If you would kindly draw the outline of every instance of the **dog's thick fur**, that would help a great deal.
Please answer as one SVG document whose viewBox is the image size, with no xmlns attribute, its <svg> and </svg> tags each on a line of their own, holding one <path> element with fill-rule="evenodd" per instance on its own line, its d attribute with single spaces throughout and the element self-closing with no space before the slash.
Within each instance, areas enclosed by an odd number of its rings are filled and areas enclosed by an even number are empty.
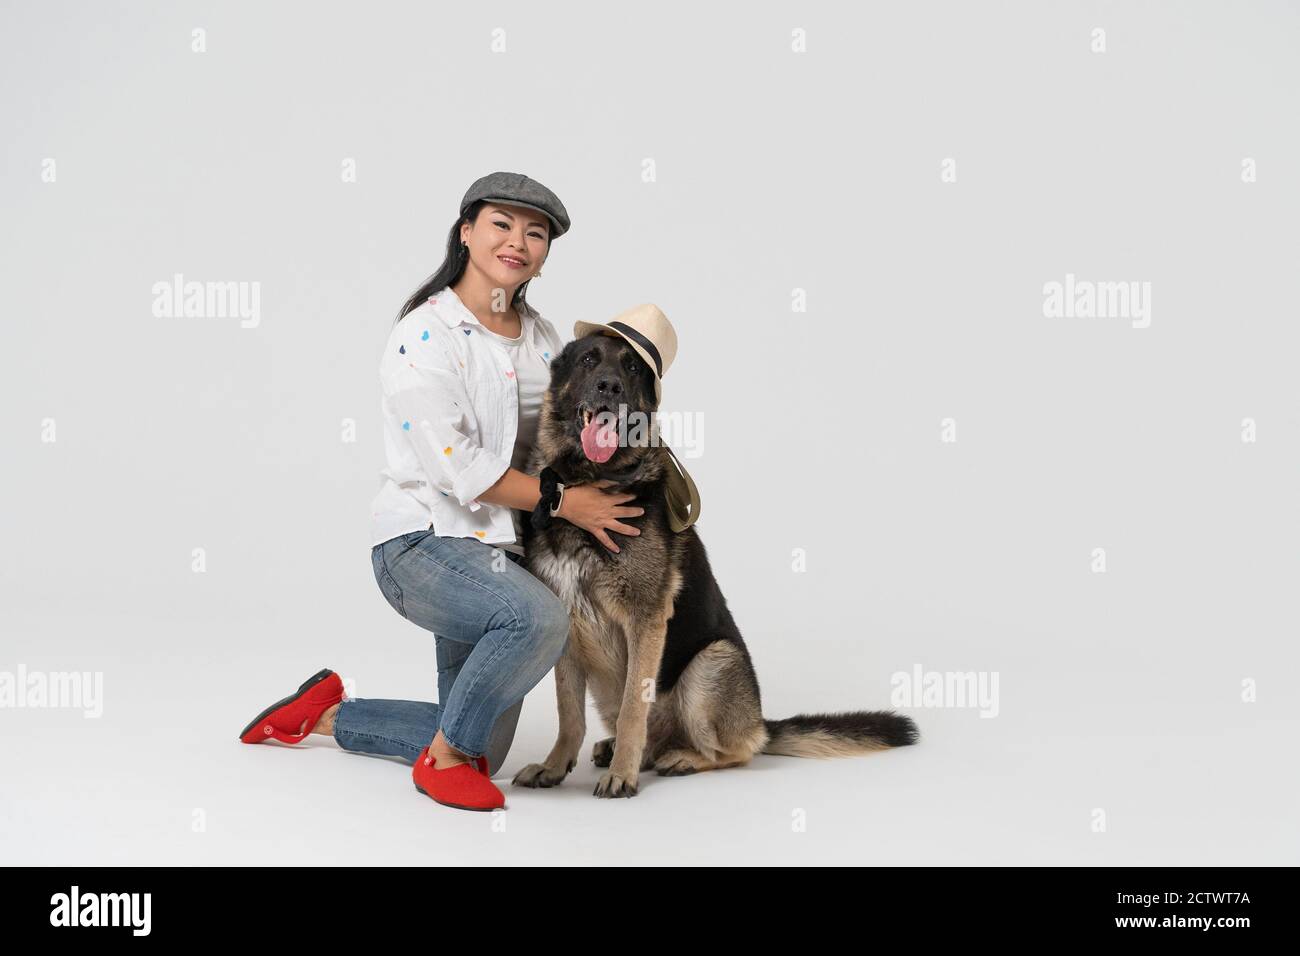
<svg viewBox="0 0 1300 956">
<path fill-rule="evenodd" d="M 640 771 L 654 768 L 660 775 L 680 775 L 747 764 L 757 752 L 809 757 L 846 756 L 915 743 L 919 735 L 911 719 L 888 711 L 801 715 L 779 720 L 764 720 L 756 675 L 748 651 L 712 572 L 704 546 L 694 526 L 675 534 L 668 524 L 664 494 L 669 452 L 655 441 L 622 444 L 604 465 L 587 460 L 580 443 L 583 410 L 656 412 L 652 371 L 623 338 L 598 332 L 570 342 L 551 363 L 551 381 L 540 410 L 537 441 L 526 471 L 535 476 L 550 465 L 570 487 L 616 477 L 605 492 L 633 491 L 637 497 L 625 504 L 646 509 L 643 515 L 622 519 L 641 530 L 639 535 L 609 533 L 621 550 L 614 554 L 587 531 L 557 517 L 540 531 L 524 518 L 525 566 L 565 602 L 572 618 L 568 644 L 555 670 L 560 735 L 544 762 L 523 767 L 512 783 L 532 787 L 554 787 L 574 768 L 584 738 L 586 693 L 589 688 L 606 729 L 614 736 L 594 744 L 593 762 L 607 769 L 593 792 L 600 797 L 635 796 Z"/>
</svg>

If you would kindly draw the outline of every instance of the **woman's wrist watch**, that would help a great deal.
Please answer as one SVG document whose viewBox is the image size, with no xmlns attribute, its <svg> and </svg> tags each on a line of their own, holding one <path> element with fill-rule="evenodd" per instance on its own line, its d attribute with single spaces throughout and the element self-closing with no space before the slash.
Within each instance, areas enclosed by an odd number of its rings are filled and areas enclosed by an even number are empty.
<svg viewBox="0 0 1300 956">
<path fill-rule="evenodd" d="M 539 473 L 539 499 L 532 512 L 531 521 L 532 527 L 537 530 L 544 530 L 549 527 L 552 517 L 557 517 L 562 503 L 564 486 L 559 480 L 559 475 L 552 467 L 548 466 Z"/>
</svg>

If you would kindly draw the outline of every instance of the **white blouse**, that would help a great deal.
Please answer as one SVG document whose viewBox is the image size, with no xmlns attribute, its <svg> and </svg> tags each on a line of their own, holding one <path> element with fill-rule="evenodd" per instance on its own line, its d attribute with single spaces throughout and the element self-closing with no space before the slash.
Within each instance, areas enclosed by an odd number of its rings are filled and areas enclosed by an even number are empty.
<svg viewBox="0 0 1300 956">
<path fill-rule="evenodd" d="M 549 362 L 564 346 L 554 326 L 530 306 L 520 306 L 521 336 L 512 340 L 488 331 L 448 286 L 403 317 L 393 328 L 380 363 L 386 466 L 379 472 L 383 483 L 372 503 L 371 544 L 378 544 L 411 531 L 431 529 L 441 536 L 472 537 L 522 553 L 519 541 L 521 514 L 506 506 L 477 501 L 475 497 L 497 482 L 509 467 L 523 468 L 535 440 L 537 411 L 549 379 Z"/>
</svg>

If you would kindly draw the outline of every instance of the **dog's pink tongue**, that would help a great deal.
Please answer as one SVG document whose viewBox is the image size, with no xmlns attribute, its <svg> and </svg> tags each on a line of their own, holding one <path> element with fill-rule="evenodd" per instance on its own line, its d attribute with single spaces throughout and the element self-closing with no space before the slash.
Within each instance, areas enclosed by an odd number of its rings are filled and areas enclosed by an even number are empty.
<svg viewBox="0 0 1300 956">
<path fill-rule="evenodd" d="M 582 429 L 581 440 L 584 453 L 589 460 L 599 463 L 605 463 L 616 451 L 618 443 L 617 429 L 612 422 L 606 422 L 613 416 L 597 415 Z"/>
</svg>

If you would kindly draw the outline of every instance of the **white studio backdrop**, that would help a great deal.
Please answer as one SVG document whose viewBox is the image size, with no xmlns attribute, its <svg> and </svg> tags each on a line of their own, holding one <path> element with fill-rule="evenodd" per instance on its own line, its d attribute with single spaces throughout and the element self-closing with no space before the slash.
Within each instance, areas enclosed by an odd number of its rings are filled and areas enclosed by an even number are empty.
<svg viewBox="0 0 1300 956">
<path fill-rule="evenodd" d="M 73 707 L 0 707 L 0 835 L 13 862 L 619 862 L 632 834 L 640 862 L 1085 863 L 1295 863 L 1299 411 L 1294 280 L 1300 200 L 1300 15 L 1290 3 L 769 3 L 618 5 L 4 2 L 0 46 L 5 149 L 0 154 L 1 262 L 7 303 L 3 355 L 3 674 L 77 672 L 103 680 L 98 717 Z M 494 841 L 477 815 L 440 812 L 389 762 L 334 752 L 324 737 L 296 750 L 237 745 L 246 720 L 322 666 L 340 671 L 358 696 L 434 698 L 434 641 L 386 606 L 370 572 L 368 522 L 383 456 L 377 366 L 400 304 L 440 263 L 459 199 L 472 180 L 497 169 L 525 172 L 556 191 L 573 217 L 528 298 L 563 333 L 650 300 L 667 312 L 680 336 L 662 407 L 695 423 L 692 447 L 677 446 L 704 496 L 699 532 L 758 669 L 767 714 L 888 707 L 901 686 L 969 674 L 997 696 L 995 708 L 945 696 L 900 707 L 920 724 L 921 746 L 844 762 L 762 757 L 747 769 L 656 783 L 618 808 L 590 797 L 589 765 L 557 792 L 509 792 L 512 832 Z M 549 677 L 529 695 L 506 776 L 550 748 L 556 711 Z M 159 286 L 178 282 L 232 284 L 244 298 L 208 317 L 158 306 Z"/>
</svg>

